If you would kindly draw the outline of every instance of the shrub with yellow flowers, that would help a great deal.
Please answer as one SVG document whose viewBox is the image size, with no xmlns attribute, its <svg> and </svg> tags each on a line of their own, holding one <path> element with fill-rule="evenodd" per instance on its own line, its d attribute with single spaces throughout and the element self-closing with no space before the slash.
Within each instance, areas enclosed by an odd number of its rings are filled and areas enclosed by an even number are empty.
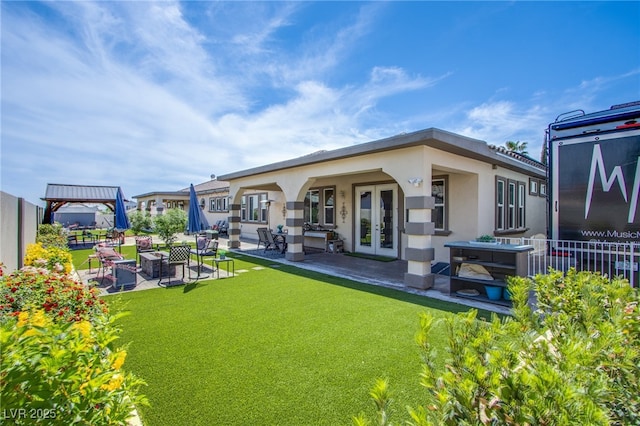
<svg viewBox="0 0 640 426">
<path fill-rule="evenodd" d="M 44 247 L 42 243 L 38 242 L 27 246 L 26 254 L 24 260 L 24 265 L 48 269 L 46 270 L 62 273 L 70 273 L 72 269 L 72 257 L 68 249 L 54 246 Z"/>
<path fill-rule="evenodd" d="M 88 424 L 125 425 L 135 406 L 148 403 L 140 391 L 143 381 L 122 369 L 126 356 L 126 349 L 113 347 L 120 332 L 114 324 L 119 315 L 110 314 L 106 305 L 96 292 L 73 280 L 70 275 L 56 273 L 33 267 L 26 267 L 8 275 L 0 274 L 0 389 L 4 419 L 13 424 Z"/>
<path fill-rule="evenodd" d="M 137 391 L 144 382 L 121 369 L 127 354 L 124 349 L 110 350 L 111 343 L 117 338 L 117 331 L 113 324 L 114 316 L 103 315 L 93 321 L 83 320 L 76 322 L 57 321 L 40 308 L 21 312 L 0 326 L 0 345 L 2 349 L 0 387 L 5 418 L 15 424 L 78 424 L 125 425 L 136 405 L 145 404 L 147 400 Z"/>
</svg>

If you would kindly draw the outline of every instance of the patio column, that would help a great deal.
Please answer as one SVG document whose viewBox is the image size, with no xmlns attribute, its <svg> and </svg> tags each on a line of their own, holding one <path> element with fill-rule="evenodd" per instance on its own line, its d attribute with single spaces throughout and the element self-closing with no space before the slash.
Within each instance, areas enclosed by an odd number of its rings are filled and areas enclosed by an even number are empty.
<svg viewBox="0 0 640 426">
<path fill-rule="evenodd" d="M 163 213 L 164 207 L 163 200 L 161 197 L 157 197 L 155 201 L 155 203 L 157 215 L 161 215 Z"/>
<path fill-rule="evenodd" d="M 286 254 L 286 259 L 292 261 L 300 261 L 304 260 L 304 251 L 303 247 L 304 241 L 303 231 L 304 217 L 304 202 L 300 201 L 296 201 L 294 202 L 286 202 L 287 213 L 286 224 L 288 229 L 287 242 L 288 246 Z"/>
<path fill-rule="evenodd" d="M 229 236 L 228 245 L 229 248 L 240 248 L 240 238 L 241 232 L 240 225 L 241 219 L 240 215 L 241 205 L 239 204 L 232 204 L 229 206 L 229 210 L 228 225 L 229 225 L 228 232 L 228 238 Z"/>
<path fill-rule="evenodd" d="M 431 262 L 434 258 L 434 251 L 431 240 L 434 233 L 434 224 L 431 220 L 431 211 L 434 207 L 435 203 L 435 199 L 431 196 L 407 196 L 405 199 L 405 205 L 409 212 L 409 217 L 411 221 L 406 223 L 405 232 L 408 236 L 408 244 L 404 254 L 408 263 L 408 271 L 405 273 L 404 280 L 406 286 L 422 289 L 427 289 L 433 287 L 434 281 L 434 277 L 431 271 Z"/>
</svg>

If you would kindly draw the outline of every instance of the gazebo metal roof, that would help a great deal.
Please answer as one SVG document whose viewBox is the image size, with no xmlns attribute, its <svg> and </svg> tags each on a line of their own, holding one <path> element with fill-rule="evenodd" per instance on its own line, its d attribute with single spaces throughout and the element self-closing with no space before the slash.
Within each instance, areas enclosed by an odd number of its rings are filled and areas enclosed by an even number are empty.
<svg viewBox="0 0 640 426">
<path fill-rule="evenodd" d="M 59 184 L 47 184 L 45 196 L 42 200 L 46 201 L 46 206 L 44 218 L 44 223 L 51 223 L 51 214 L 63 206 L 70 203 L 97 203 L 106 205 L 115 213 L 115 205 L 116 195 L 120 187 L 118 186 L 77 185 Z"/>
</svg>

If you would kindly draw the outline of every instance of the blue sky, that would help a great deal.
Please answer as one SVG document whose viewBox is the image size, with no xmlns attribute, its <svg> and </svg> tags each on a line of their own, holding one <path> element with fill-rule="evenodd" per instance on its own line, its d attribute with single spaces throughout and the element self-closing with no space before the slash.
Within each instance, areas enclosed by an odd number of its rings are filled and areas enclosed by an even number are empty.
<svg viewBox="0 0 640 426">
<path fill-rule="evenodd" d="M 398 134 L 434 127 L 501 145 L 508 140 L 527 141 L 531 157 L 539 158 L 546 126 L 559 114 L 579 108 L 591 112 L 640 98 L 640 2 L 169 2 L 25 2 L 1 1 L 1 189 L 40 205 L 47 183 L 121 185 L 126 197 L 153 191 L 173 191 L 208 180 L 211 173 L 219 175 L 302 155 L 366 142 Z"/>
</svg>

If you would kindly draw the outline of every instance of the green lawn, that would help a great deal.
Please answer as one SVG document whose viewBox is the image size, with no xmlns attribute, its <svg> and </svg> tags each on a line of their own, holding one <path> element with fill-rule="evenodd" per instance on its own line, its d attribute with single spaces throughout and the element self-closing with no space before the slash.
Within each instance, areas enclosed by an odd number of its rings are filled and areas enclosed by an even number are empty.
<svg viewBox="0 0 640 426">
<path fill-rule="evenodd" d="M 428 310 L 441 317 L 465 307 L 378 287 L 365 285 L 287 266 L 275 267 L 267 261 L 236 256 L 236 271 L 246 271 L 231 279 L 204 281 L 184 286 L 127 293 L 107 297 L 113 311 L 126 310 L 131 314 L 118 321 L 123 331 L 120 343 L 130 343 L 125 368 L 143 378 L 149 385 L 144 389 L 152 406 L 139 409 L 144 425 L 328 425 L 351 424 L 351 417 L 362 411 L 374 414 L 368 393 L 376 378 L 384 377 L 390 380 L 395 409 L 404 412 L 405 405 L 418 406 L 423 392 L 419 385 L 420 353 L 413 340 L 418 328 L 418 313 Z M 444 335 L 440 326 L 439 345 L 445 347 Z"/>
</svg>

